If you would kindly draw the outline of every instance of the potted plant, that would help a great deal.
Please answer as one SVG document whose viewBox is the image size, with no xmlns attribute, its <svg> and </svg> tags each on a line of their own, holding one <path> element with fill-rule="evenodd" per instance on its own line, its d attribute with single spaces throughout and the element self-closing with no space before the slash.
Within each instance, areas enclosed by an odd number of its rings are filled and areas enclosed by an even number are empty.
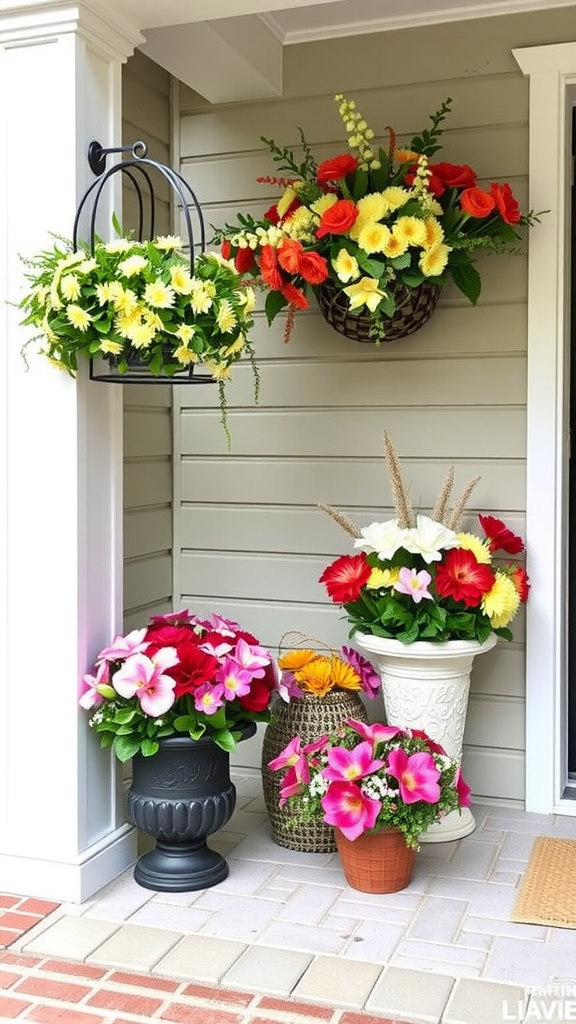
<svg viewBox="0 0 576 1024">
<path fill-rule="evenodd" d="M 420 835 L 434 822 L 468 804 L 470 791 L 463 779 L 457 762 L 448 757 L 444 749 L 423 731 L 405 730 L 381 723 L 369 724 L 349 718 L 334 735 L 325 735 L 312 744 L 303 744 L 300 736 L 295 736 L 269 767 L 275 771 L 284 770 L 280 799 L 282 803 L 288 803 L 303 820 L 321 820 L 334 828 L 337 847 L 348 885 L 365 892 L 393 892 L 406 887 L 410 882 Z"/>
<path fill-rule="evenodd" d="M 380 680 L 371 663 L 351 647 L 344 646 L 338 651 L 297 631 L 291 631 L 282 637 L 277 665 L 280 671 L 280 692 L 275 696 L 271 711 L 271 721 L 265 728 L 262 749 L 261 765 L 264 797 L 271 824 L 273 839 L 278 845 L 303 852 L 329 852 L 335 849 L 333 830 L 319 819 L 303 821 L 295 815 L 290 807 L 280 804 L 280 779 L 268 766 L 295 733 L 300 735 L 304 743 L 309 743 L 325 733 L 334 731 L 344 719 L 351 717 L 367 721 L 367 713 L 363 698 L 372 699 L 380 693 Z M 282 646 L 288 639 L 305 645 L 282 651 Z"/>
<path fill-rule="evenodd" d="M 272 322 L 280 310 L 287 308 L 286 337 L 288 341 L 296 309 L 308 308 L 310 292 L 315 293 L 321 312 L 334 329 L 355 340 L 379 343 L 404 337 L 419 329 L 433 313 L 442 287 L 451 279 L 473 305 L 481 292 L 481 277 L 474 263 L 479 252 L 519 253 L 520 227 L 538 222 L 538 213 L 523 214 L 509 184 L 492 182 L 487 189 L 480 184 L 476 173 L 468 164 L 454 164 L 431 159 L 441 148 L 442 125 L 453 104 L 449 97 L 430 118 L 431 126 L 410 140 L 407 147 L 397 147 L 395 130 L 387 126 L 388 146 L 376 145 L 374 133 L 352 101 L 339 94 L 334 97 L 348 137 L 348 151 L 317 163 L 301 129 L 302 155 L 277 145 L 273 139 L 262 137 L 283 176 L 258 179 L 284 189 L 281 196 L 260 220 L 243 213 L 215 234 L 224 254 L 233 258 L 240 273 L 251 274 L 267 293 L 265 305 L 268 321 Z"/>
<path fill-rule="evenodd" d="M 394 519 L 359 528 L 331 506 L 321 505 L 352 537 L 357 553 L 340 556 L 325 569 L 320 578 L 331 600 L 343 608 L 357 645 L 374 657 L 380 671 L 386 715 L 390 724 L 423 728 L 460 764 L 473 658 L 491 649 L 499 637 L 511 641 L 510 623 L 529 594 L 529 580 L 524 566 L 517 560 L 494 558 L 497 552 L 519 557 L 525 544 L 495 516 L 479 515 L 482 536 L 460 530 L 461 517 L 478 478 L 471 480 L 450 508 L 454 472 L 451 466 L 431 516 L 414 513 L 394 444 L 384 433 L 384 444 L 396 514 Z M 475 826 L 471 812 L 430 831 L 428 841 L 450 839 L 472 831 Z"/>
<path fill-rule="evenodd" d="M 22 324 L 36 328 L 38 332 L 30 341 L 40 340 L 40 350 L 53 365 L 75 376 L 79 360 L 102 357 L 114 366 L 116 374 L 125 375 L 136 363 L 147 368 L 153 378 L 170 382 L 179 372 L 202 365 L 209 380 L 218 381 L 223 425 L 227 435 L 225 386 L 235 362 L 245 353 L 250 357 L 255 375 L 255 398 L 257 394 L 258 377 L 248 333 L 253 323 L 254 293 L 230 263 L 217 253 L 201 252 L 192 263 L 183 251 L 180 237 L 159 235 L 151 241 L 137 241 L 123 236 L 109 242 L 97 241 L 92 247 L 80 241 L 75 249 L 71 242 L 56 237 L 52 248 L 24 261 L 30 289 L 18 304 L 25 314 Z"/>
<path fill-rule="evenodd" d="M 234 622 L 213 613 L 207 620 L 183 611 L 152 618 L 147 626 L 118 637 L 98 654 L 93 672 L 82 677 L 79 702 L 90 714 L 89 725 L 99 736 L 101 746 L 110 748 L 121 762 L 132 758 L 133 777 L 128 796 L 128 818 L 134 825 L 156 838 L 156 848 L 140 858 L 134 870 L 135 880 L 145 887 L 162 891 L 186 891 L 215 885 L 228 875 L 228 866 L 223 857 L 207 847 L 206 837 L 219 829 L 232 817 L 237 793 L 230 779 L 229 756 L 239 741 L 255 732 L 257 722 L 269 721 L 271 701 L 279 683 L 274 657 L 253 636 Z"/>
</svg>

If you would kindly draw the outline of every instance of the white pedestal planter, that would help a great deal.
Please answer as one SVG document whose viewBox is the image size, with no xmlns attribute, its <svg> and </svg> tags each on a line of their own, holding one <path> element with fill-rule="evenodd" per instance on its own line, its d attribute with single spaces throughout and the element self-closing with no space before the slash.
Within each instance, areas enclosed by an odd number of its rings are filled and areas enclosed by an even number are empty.
<svg viewBox="0 0 576 1024">
<path fill-rule="evenodd" d="M 358 645 L 372 657 L 380 672 L 386 717 L 389 724 L 423 730 L 444 747 L 450 757 L 460 763 L 468 702 L 471 669 L 475 657 L 492 649 L 498 640 L 494 633 L 482 644 L 472 641 L 449 641 L 442 643 L 419 641 L 406 645 L 399 641 L 357 632 L 354 637 Z M 430 827 L 420 838 L 421 843 L 444 842 L 461 838 L 473 832 L 476 825 L 472 812 L 467 808 L 449 814 L 440 822 Z"/>
</svg>

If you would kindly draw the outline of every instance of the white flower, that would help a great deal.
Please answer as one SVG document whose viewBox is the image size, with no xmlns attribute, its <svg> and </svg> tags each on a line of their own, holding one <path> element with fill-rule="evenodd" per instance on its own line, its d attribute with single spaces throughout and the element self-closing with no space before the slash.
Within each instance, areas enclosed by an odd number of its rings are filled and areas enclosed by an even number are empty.
<svg viewBox="0 0 576 1024">
<path fill-rule="evenodd" d="M 407 551 L 420 555 L 426 563 L 441 560 L 441 550 L 461 547 L 457 533 L 448 529 L 441 524 L 424 515 L 418 515 L 416 528 L 406 531 L 406 536 L 403 545 Z"/>
<path fill-rule="evenodd" d="M 381 560 L 391 559 L 399 549 L 404 547 L 411 551 L 406 542 L 412 531 L 400 528 L 398 518 L 382 523 L 375 522 L 360 530 L 362 537 L 355 540 L 354 547 L 363 549 L 367 553 L 375 552 Z"/>
</svg>

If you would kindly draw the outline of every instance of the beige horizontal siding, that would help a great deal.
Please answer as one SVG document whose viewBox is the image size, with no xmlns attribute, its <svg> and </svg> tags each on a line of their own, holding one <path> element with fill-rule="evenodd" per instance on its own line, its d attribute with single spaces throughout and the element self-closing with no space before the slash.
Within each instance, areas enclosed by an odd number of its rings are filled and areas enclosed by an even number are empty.
<svg viewBox="0 0 576 1024">
<path fill-rule="evenodd" d="M 181 602 L 202 614 L 216 608 L 245 624 L 272 647 L 286 629 L 299 629 L 338 645 L 346 639 L 349 630 L 338 609 L 329 603 L 317 579 L 329 559 L 349 549 L 350 539 L 314 506 L 321 501 L 337 506 L 361 524 L 393 514 L 381 442 L 384 429 L 395 439 L 415 506 L 430 510 L 450 463 L 456 467 L 456 494 L 473 475 L 482 477 L 472 496 L 466 525 L 473 530 L 478 511 L 499 515 L 520 534 L 525 525 L 527 263 L 523 256 L 479 257 L 483 293 L 474 309 L 451 283 L 442 290 L 436 313 L 422 330 L 402 341 L 377 347 L 350 342 L 325 324 L 315 304 L 298 315 L 290 343 L 283 343 L 283 315 L 269 328 L 262 312 L 263 294 L 257 294 L 256 322 L 252 335 L 261 377 L 259 407 L 253 405 L 251 368 L 246 361 L 236 367 L 227 392 L 233 451 L 228 454 L 220 426 L 217 396 L 209 387 L 183 392 L 179 431 L 178 485 L 181 501 Z M 524 207 L 527 201 L 528 88 L 511 55 L 512 47 L 541 41 L 553 25 L 566 34 L 569 18 L 554 11 L 529 18 L 504 17 L 290 47 L 286 50 L 283 98 L 213 107 L 184 89 L 180 133 L 182 170 L 202 201 L 207 223 L 217 226 L 234 220 L 238 210 L 260 216 L 280 190 L 277 185 L 257 183 L 257 176 L 277 173 L 261 135 L 298 151 L 300 126 L 319 160 L 346 150 L 346 136 L 332 95 L 339 90 L 356 101 L 359 110 L 387 147 L 386 124 L 395 126 L 400 145 L 429 125 L 428 116 L 450 95 L 454 106 L 446 121 L 440 159 L 473 165 L 482 183 L 509 180 Z M 477 798 L 521 802 L 524 784 L 524 615 L 514 623 L 514 640 L 475 662 L 465 743 L 465 772 Z"/>
</svg>

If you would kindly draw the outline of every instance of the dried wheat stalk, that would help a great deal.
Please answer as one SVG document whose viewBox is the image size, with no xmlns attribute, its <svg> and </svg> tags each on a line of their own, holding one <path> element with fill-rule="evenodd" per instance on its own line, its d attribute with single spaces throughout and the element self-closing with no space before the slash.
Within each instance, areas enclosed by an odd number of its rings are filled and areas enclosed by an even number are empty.
<svg viewBox="0 0 576 1024">
<path fill-rule="evenodd" d="M 431 518 L 435 521 L 444 524 L 444 519 L 447 513 L 448 506 L 450 499 L 454 482 L 454 465 L 449 467 L 448 472 L 433 509 Z"/>
<path fill-rule="evenodd" d="M 384 432 L 383 439 L 385 456 L 388 468 L 390 484 L 394 505 L 400 528 L 411 528 L 415 526 L 415 518 L 407 487 L 404 480 L 400 463 L 396 450 L 388 434 Z"/>
<path fill-rule="evenodd" d="M 317 503 L 317 507 L 321 510 L 326 512 L 333 519 L 352 537 L 356 539 L 361 537 L 361 533 L 360 528 L 355 525 L 346 515 L 326 504 L 321 503 Z"/>
<path fill-rule="evenodd" d="M 469 481 L 462 492 L 451 513 L 445 525 L 452 530 L 457 531 L 463 514 L 472 492 L 480 479 L 480 475 Z"/>
</svg>

